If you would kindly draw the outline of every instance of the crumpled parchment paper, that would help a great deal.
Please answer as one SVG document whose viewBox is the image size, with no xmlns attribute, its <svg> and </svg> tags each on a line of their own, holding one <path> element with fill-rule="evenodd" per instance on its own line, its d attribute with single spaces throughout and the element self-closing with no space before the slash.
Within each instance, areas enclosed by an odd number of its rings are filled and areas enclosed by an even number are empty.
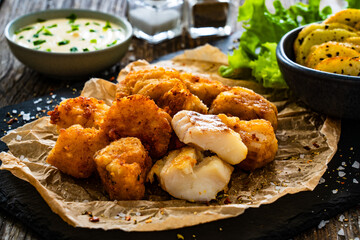
<svg viewBox="0 0 360 240">
<path fill-rule="evenodd" d="M 47 116 L 13 130 L 1 139 L 9 146 L 9 152 L 1 152 L 0 157 L 2 161 L 1 170 L 7 170 L 17 177 L 31 183 L 45 200 L 52 210 L 68 223 L 73 226 L 87 228 L 120 229 L 127 231 L 155 231 L 185 227 L 220 219 L 234 217 L 241 214 L 248 208 L 255 208 L 263 204 L 270 204 L 285 195 L 314 189 L 327 167 L 327 163 L 331 160 L 337 149 L 337 145 L 340 135 L 340 121 L 336 121 L 318 114 L 285 99 L 277 99 L 277 93 L 265 89 L 253 82 L 224 79 L 217 74 L 218 67 L 222 64 L 227 64 L 227 57 L 217 49 L 208 45 L 186 52 L 170 61 L 160 62 L 155 65 L 175 68 L 181 71 L 190 72 L 221 81 L 231 86 L 239 85 L 251 88 L 275 101 L 279 111 L 279 120 L 276 134 L 279 142 L 279 148 L 275 161 L 262 168 L 250 173 L 236 169 L 232 176 L 228 192 L 216 201 L 208 203 L 193 203 L 172 198 L 156 186 L 151 186 L 144 200 L 134 201 L 110 201 L 103 190 L 100 181 L 97 176 L 83 180 L 75 179 L 62 173 L 52 166 L 45 162 L 47 155 L 54 145 L 57 138 L 56 127 L 50 124 Z M 117 85 L 101 79 L 91 79 L 86 84 L 82 92 L 83 96 L 90 96 L 103 100 L 110 105 L 115 96 Z M 130 70 L 149 67 L 148 63 L 144 61 L 137 61 L 126 67 L 119 75 L 119 80 Z M 90 222 L 88 212 L 100 218 L 100 222 Z"/>
</svg>

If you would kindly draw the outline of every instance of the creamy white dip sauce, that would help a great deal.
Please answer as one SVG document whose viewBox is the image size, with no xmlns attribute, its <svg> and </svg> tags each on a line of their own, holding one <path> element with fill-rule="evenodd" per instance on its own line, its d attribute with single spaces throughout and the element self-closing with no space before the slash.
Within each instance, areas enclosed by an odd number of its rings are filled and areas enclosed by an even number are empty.
<svg viewBox="0 0 360 240">
<path fill-rule="evenodd" d="M 105 21 L 95 19 L 77 18 L 73 14 L 66 18 L 46 20 L 40 20 L 36 23 L 27 26 L 16 31 L 12 39 L 17 43 L 28 48 L 51 52 L 61 52 L 65 53 L 72 52 L 85 52 L 103 49 L 114 45 L 122 41 L 125 37 L 124 29 L 118 25 Z"/>
</svg>

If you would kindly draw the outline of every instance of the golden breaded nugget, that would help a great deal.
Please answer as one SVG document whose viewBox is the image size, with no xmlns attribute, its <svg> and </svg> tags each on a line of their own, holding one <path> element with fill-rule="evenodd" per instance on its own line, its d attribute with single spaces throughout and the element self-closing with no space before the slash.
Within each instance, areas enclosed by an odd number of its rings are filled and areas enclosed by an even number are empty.
<svg viewBox="0 0 360 240">
<path fill-rule="evenodd" d="M 95 164 L 93 159 L 95 152 L 102 148 L 108 144 L 106 137 L 100 131 L 93 128 L 84 128 L 80 125 L 76 124 L 66 129 L 61 129 L 58 139 L 54 147 L 49 154 L 46 161 L 50 164 L 58 168 L 62 172 L 77 178 L 88 178 L 95 170 Z"/>
<path fill-rule="evenodd" d="M 138 92 L 150 83 L 162 84 L 161 88 L 156 90 L 159 94 L 155 95 L 161 95 L 166 92 L 173 87 L 176 83 L 180 81 L 179 79 L 180 73 L 174 70 L 166 70 L 163 68 L 153 67 L 155 68 L 136 71 L 130 72 L 123 80 L 118 83 L 117 88 L 117 98 L 119 98 L 130 95 L 140 93 Z M 154 91 L 147 90 L 148 92 L 144 90 L 142 94 L 143 95 L 149 96 L 148 93 Z M 158 92 L 161 91 L 161 93 Z"/>
<path fill-rule="evenodd" d="M 57 125 L 58 129 L 67 128 L 75 124 L 79 124 L 85 128 L 89 128 L 93 127 L 98 128 L 102 122 L 105 114 L 109 108 L 103 101 L 93 98 L 83 97 L 81 96 L 79 97 L 67 99 L 61 102 L 53 111 L 47 112 L 51 119 L 51 123 Z"/>
<path fill-rule="evenodd" d="M 138 138 L 129 137 L 127 138 L 122 138 L 113 142 L 109 145 L 96 153 L 95 160 L 96 165 L 103 184 L 111 199 L 114 200 L 137 200 L 143 198 L 145 191 L 144 183 L 146 176 L 152 165 L 151 159 L 141 142 Z"/>
<path fill-rule="evenodd" d="M 206 105 L 210 106 L 211 103 L 220 92 L 231 89 L 226 86 L 221 83 L 222 82 L 207 79 L 187 73 L 181 73 L 175 70 L 167 70 L 161 67 L 153 67 L 155 68 L 130 72 L 123 80 L 118 83 L 117 88 L 117 98 L 119 98 L 133 94 L 140 94 L 148 96 L 154 100 L 157 101 L 160 96 L 164 94 L 181 81 L 189 91 L 201 99 Z"/>
<path fill-rule="evenodd" d="M 219 114 L 218 116 L 221 120 L 225 124 L 236 132 L 240 134 L 241 139 L 248 149 L 248 153 L 245 160 L 239 163 L 240 168 L 250 171 L 264 166 L 270 162 L 274 160 L 278 149 L 278 142 L 275 135 L 273 128 L 270 122 L 266 120 L 260 119 L 253 120 L 247 121 L 243 121 L 236 117 L 228 117 L 223 114 Z"/>
<path fill-rule="evenodd" d="M 249 89 L 244 88 L 240 87 L 233 87 L 231 90 L 220 93 L 217 97 L 213 102 L 209 111 L 210 114 L 218 114 L 222 113 L 238 117 L 242 120 L 263 119 L 270 121 L 275 131 L 277 127 L 277 109 L 275 105 L 266 99 L 262 96 Z"/>
<path fill-rule="evenodd" d="M 196 76 L 189 73 L 183 73 L 179 76 L 181 80 L 190 91 L 191 93 L 195 95 L 203 101 L 203 103 L 209 106 L 211 105 L 213 101 L 217 96 L 219 94 L 224 91 L 230 90 L 231 88 L 225 85 L 218 81 L 212 80 L 207 79 L 202 77 Z"/>
<path fill-rule="evenodd" d="M 101 128 L 113 141 L 123 137 L 136 137 L 140 139 L 142 143 L 149 152 L 150 156 L 157 158 L 166 154 L 171 136 L 172 130 L 170 123 L 171 119 L 168 113 L 167 113 L 156 105 L 154 101 L 143 95 L 133 95 L 115 100 L 106 115 L 103 124 Z"/>
<path fill-rule="evenodd" d="M 198 112 L 204 114 L 206 114 L 208 110 L 207 106 L 196 96 L 189 91 L 182 83 L 176 85 L 162 96 L 157 103 L 157 104 L 172 116 L 178 112 L 182 110 L 190 110 Z"/>
</svg>

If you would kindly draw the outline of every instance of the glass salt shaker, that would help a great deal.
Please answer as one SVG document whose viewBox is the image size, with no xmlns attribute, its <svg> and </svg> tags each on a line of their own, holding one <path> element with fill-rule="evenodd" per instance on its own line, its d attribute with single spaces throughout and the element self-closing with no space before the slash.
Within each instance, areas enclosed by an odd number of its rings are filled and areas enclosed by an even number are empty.
<svg viewBox="0 0 360 240">
<path fill-rule="evenodd" d="M 206 36 L 226 36 L 231 34 L 233 28 L 236 22 L 237 12 L 237 8 L 235 2 L 237 0 L 187 0 L 186 9 L 187 17 L 187 29 L 193 39 L 194 38 Z"/>
<path fill-rule="evenodd" d="M 139 38 L 144 39 L 153 44 L 161 42 L 167 39 L 171 39 L 177 36 L 181 35 L 183 26 L 183 0 L 128 0 L 128 9 L 127 13 L 129 22 L 132 24 L 134 31 L 134 35 Z"/>
</svg>

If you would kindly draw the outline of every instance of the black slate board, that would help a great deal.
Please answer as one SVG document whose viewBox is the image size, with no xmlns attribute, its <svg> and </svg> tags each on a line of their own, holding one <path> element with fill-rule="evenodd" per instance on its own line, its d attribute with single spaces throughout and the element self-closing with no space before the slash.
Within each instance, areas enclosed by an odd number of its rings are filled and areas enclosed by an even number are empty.
<svg viewBox="0 0 360 240">
<path fill-rule="evenodd" d="M 177 234 L 181 234 L 186 239 L 288 239 L 300 233 L 309 228 L 317 226 L 322 221 L 330 218 L 360 203 L 360 183 L 360 176 L 359 169 L 352 166 L 356 159 L 360 159 L 360 141 L 356 140 L 360 133 L 360 122 L 355 120 L 342 120 L 342 131 L 337 153 L 328 166 L 328 170 L 323 177 L 325 182 L 318 185 L 314 191 L 303 192 L 291 195 L 287 195 L 272 204 L 264 205 L 259 208 L 246 210 L 244 214 L 237 217 L 180 229 L 157 232 L 125 232 L 118 230 L 103 231 L 71 227 L 52 211 L 34 188 L 30 184 L 15 177 L 7 171 L 0 171 L 0 208 L 19 219 L 45 239 L 113 239 L 177 239 Z M 3 117 L 7 121 L 22 111 L 31 115 L 46 115 L 40 110 L 46 110 L 61 101 L 61 97 L 76 97 L 80 91 L 74 91 L 73 86 L 57 92 L 53 95 L 43 96 L 41 101 L 37 98 L 17 105 L 4 107 L 0 111 L 0 136 L 4 136 L 4 130 L 8 131 L 8 124 L 2 120 Z M 232 38 L 219 41 L 216 45 L 225 52 L 232 43 Z M 19 121 L 11 125 L 11 130 L 28 122 L 19 117 Z M 0 151 L 7 150 L 6 145 L 0 141 Z M 339 177 L 339 172 L 345 172 L 345 177 Z M 174 55 L 169 55 L 160 60 L 166 60 Z M 77 84 L 77 89 L 82 89 L 81 84 Z M 17 110 L 16 114 L 11 111 Z"/>
</svg>

